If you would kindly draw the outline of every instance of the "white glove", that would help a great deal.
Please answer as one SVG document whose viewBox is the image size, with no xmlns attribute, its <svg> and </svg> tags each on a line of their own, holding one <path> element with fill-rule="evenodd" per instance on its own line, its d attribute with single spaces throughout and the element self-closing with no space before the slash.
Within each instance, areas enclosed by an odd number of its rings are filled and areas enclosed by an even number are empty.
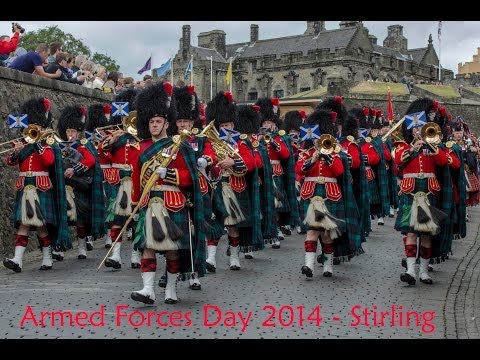
<svg viewBox="0 0 480 360">
<path fill-rule="evenodd" d="M 163 167 L 158 167 L 156 170 L 156 171 L 163 180 L 166 176 L 167 172 L 167 168 Z"/>
<path fill-rule="evenodd" d="M 197 165 L 202 168 L 206 168 L 208 164 L 207 160 L 205 158 L 201 157 L 197 160 Z"/>
</svg>

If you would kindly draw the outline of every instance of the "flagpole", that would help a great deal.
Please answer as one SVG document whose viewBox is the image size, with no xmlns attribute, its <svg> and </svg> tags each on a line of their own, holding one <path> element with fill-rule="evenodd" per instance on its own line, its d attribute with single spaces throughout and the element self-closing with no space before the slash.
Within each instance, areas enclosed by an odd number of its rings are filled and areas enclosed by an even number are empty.
<svg viewBox="0 0 480 360">
<path fill-rule="evenodd" d="M 150 76 L 154 77 L 153 76 L 153 53 L 151 53 L 150 60 Z"/>
<path fill-rule="evenodd" d="M 191 73 L 190 86 L 194 85 L 193 84 L 193 53 L 191 56 Z"/>
<path fill-rule="evenodd" d="M 213 98 L 213 56 L 214 55 L 210 56 L 210 60 L 211 64 L 210 69 L 211 74 L 210 75 L 210 100 L 214 99 Z"/>
<path fill-rule="evenodd" d="M 230 70 L 231 68 L 230 77 L 230 85 L 229 89 L 232 94 L 233 94 L 232 89 L 232 80 L 233 74 L 232 63 L 232 59 L 230 56 Z"/>
<path fill-rule="evenodd" d="M 174 82 L 173 67 L 173 57 L 170 58 L 171 64 L 171 83 L 173 86 Z"/>
<path fill-rule="evenodd" d="M 442 24 L 443 23 L 439 22 L 438 27 L 438 31 L 439 49 L 439 74 L 438 72 L 439 81 L 441 81 L 441 30 Z"/>
</svg>

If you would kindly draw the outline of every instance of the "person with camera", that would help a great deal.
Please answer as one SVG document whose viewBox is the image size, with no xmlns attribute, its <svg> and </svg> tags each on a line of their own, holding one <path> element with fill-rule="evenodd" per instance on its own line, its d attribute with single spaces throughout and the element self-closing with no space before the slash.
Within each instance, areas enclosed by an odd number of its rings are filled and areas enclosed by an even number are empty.
<svg viewBox="0 0 480 360">
<path fill-rule="evenodd" d="M 14 23 L 12 25 L 12 30 L 13 34 L 12 37 L 5 35 L 0 36 L 0 61 L 6 60 L 9 56 L 10 53 L 14 52 L 17 48 L 19 41 L 20 37 L 20 33 L 24 33 L 25 30 L 18 24 Z"/>
<path fill-rule="evenodd" d="M 103 197 L 99 195 L 103 192 L 102 180 L 103 176 L 100 168 L 97 153 L 92 151 L 91 146 L 86 139 L 78 140 L 85 126 L 86 109 L 82 106 L 68 106 L 61 113 L 59 120 L 57 132 L 64 141 L 62 152 L 64 173 L 68 206 L 68 224 L 76 226 L 78 242 L 78 259 L 86 259 L 86 235 L 97 235 L 103 221 L 102 211 L 104 211 Z M 63 260 L 63 254 L 54 253 L 54 259 Z"/>
</svg>

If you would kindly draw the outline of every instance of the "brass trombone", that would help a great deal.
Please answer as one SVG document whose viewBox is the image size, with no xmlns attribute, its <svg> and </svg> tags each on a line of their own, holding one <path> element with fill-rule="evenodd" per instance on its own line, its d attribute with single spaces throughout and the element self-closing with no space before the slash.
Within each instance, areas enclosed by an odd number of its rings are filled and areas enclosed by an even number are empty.
<svg viewBox="0 0 480 360">
<path fill-rule="evenodd" d="M 396 122 L 390 130 L 382 136 L 382 142 L 385 142 L 388 138 L 391 134 L 392 135 L 398 140 L 403 140 L 401 136 L 401 132 L 399 134 L 399 132 L 404 121 L 405 121 L 405 117 L 403 117 L 403 118 Z"/>
<path fill-rule="evenodd" d="M 314 142 L 314 146 L 316 150 L 322 154 L 327 155 L 329 155 L 333 153 L 333 152 L 337 152 L 342 151 L 340 147 L 337 143 L 335 137 L 329 134 L 322 134 L 319 139 L 318 139 Z"/>
<path fill-rule="evenodd" d="M 44 130 L 42 131 L 40 126 L 35 124 L 31 124 L 26 128 L 24 128 L 22 132 L 22 137 L 17 138 L 0 144 L 0 146 L 4 146 L 23 139 L 27 144 L 33 144 L 44 139 L 48 136 L 50 141 L 53 143 L 55 139 L 50 140 L 50 136 L 54 133 L 53 129 Z M 13 149 L 7 149 L 0 152 L 0 154 L 6 153 L 11 151 Z"/>
<path fill-rule="evenodd" d="M 442 139 L 441 138 L 442 132 L 438 124 L 433 122 L 427 122 L 426 124 L 422 126 L 421 131 L 421 136 L 424 141 L 428 144 L 431 144 L 436 145 L 440 144 Z"/>
</svg>

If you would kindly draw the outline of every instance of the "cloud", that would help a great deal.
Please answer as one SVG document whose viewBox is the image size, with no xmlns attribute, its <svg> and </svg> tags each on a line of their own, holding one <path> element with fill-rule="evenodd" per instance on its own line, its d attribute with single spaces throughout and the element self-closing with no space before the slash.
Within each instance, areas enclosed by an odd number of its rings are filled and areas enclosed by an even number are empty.
<svg viewBox="0 0 480 360">
<path fill-rule="evenodd" d="M 142 78 L 137 73 L 151 54 L 152 58 L 152 67 L 157 67 L 164 63 L 169 57 L 177 53 L 183 25 L 187 24 L 191 25 L 191 32 L 192 45 L 197 45 L 197 37 L 199 33 L 216 29 L 225 30 L 227 44 L 248 41 L 250 37 L 250 23 L 259 24 L 259 38 L 263 39 L 301 34 L 306 30 L 306 21 L 224 21 L 220 22 L 202 21 L 139 21 L 135 22 L 115 21 L 65 21 L 53 23 L 44 21 L 39 22 L 22 22 L 21 25 L 29 31 L 52 25 L 58 25 L 60 29 L 82 40 L 92 51 L 106 54 L 114 59 L 120 66 L 120 70 L 127 76 L 132 76 L 136 79 Z M 477 51 L 480 22 L 444 21 L 442 28 L 441 61 L 443 67 L 452 70 L 457 74 L 457 67 L 460 62 L 472 61 L 472 57 Z M 364 25 L 368 28 L 370 33 L 377 37 L 378 44 L 382 45 L 387 33 L 387 26 L 395 24 L 403 25 L 403 34 L 408 40 L 408 48 L 426 47 L 428 43 L 428 37 L 431 33 L 435 49 L 439 54 L 439 45 L 437 35 L 438 21 L 365 21 Z M 327 31 L 339 27 L 339 21 L 326 21 Z M 8 34 L 8 28 L 2 31 Z"/>
</svg>

